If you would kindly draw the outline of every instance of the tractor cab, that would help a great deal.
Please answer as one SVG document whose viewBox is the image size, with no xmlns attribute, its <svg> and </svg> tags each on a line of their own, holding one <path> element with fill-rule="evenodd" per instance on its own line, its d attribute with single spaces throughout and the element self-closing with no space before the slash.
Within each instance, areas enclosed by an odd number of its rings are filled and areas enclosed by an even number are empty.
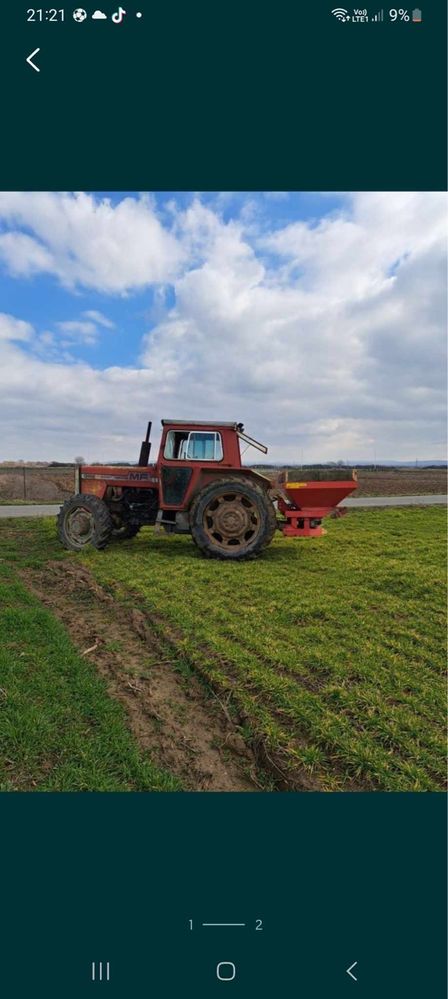
<svg viewBox="0 0 448 999">
<path fill-rule="evenodd" d="M 163 456 L 166 460 L 195 461 L 222 461 L 223 455 L 222 437 L 218 431 L 202 431 L 186 429 L 179 431 L 171 428 L 166 435 Z"/>
<path fill-rule="evenodd" d="M 159 463 L 175 461 L 190 462 L 221 463 L 227 466 L 241 467 L 241 460 L 237 436 L 238 430 L 243 428 L 241 424 L 229 423 L 222 423 L 186 422 L 166 420 L 162 420 L 162 435 L 159 454 Z"/>
<path fill-rule="evenodd" d="M 159 463 L 166 461 L 219 462 L 224 467 L 242 468 L 241 462 L 240 441 L 246 442 L 247 446 L 253 446 L 264 453 L 268 450 L 264 445 L 245 434 L 243 424 L 225 422 L 219 423 L 199 421 L 189 422 L 166 420 L 162 420 L 162 436 L 159 455 Z"/>
<path fill-rule="evenodd" d="M 186 511 L 198 491 L 224 474 L 241 473 L 242 468 L 240 446 L 241 438 L 266 453 L 267 449 L 258 442 L 251 439 L 245 434 L 243 425 L 239 423 L 189 422 L 169 420 L 162 420 L 162 434 L 157 465 L 160 490 L 160 509 L 167 511 Z M 162 523 L 167 519 L 161 516 Z"/>
</svg>

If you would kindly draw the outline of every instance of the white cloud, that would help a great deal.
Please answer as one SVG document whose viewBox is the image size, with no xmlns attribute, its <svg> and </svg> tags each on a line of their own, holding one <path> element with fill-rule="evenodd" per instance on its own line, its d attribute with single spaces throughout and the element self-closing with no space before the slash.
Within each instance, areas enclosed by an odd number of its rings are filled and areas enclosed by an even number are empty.
<svg viewBox="0 0 448 999">
<path fill-rule="evenodd" d="M 40 342 L 44 345 L 49 346 L 53 346 L 55 339 L 55 335 L 49 331 L 44 331 L 39 337 Z"/>
<path fill-rule="evenodd" d="M 68 337 L 67 343 L 71 341 L 80 341 L 90 345 L 94 344 L 97 339 L 97 327 L 95 323 L 85 320 L 75 320 L 71 321 L 63 321 L 56 324 L 57 328 Z"/>
<path fill-rule="evenodd" d="M 88 310 L 83 312 L 83 316 L 99 325 L 109 329 L 115 329 L 115 323 L 103 315 L 104 314 L 97 310 Z"/>
<path fill-rule="evenodd" d="M 96 310 L 86 310 L 81 315 L 81 319 L 59 321 L 55 325 L 59 332 L 63 334 L 65 338 L 62 342 L 63 346 L 67 346 L 79 343 L 83 343 L 89 346 L 93 345 L 98 341 L 102 328 L 111 329 L 115 329 L 115 324 L 100 312 Z M 54 336 L 51 343 L 54 344 Z M 45 342 L 41 336 L 41 341 Z"/>
<path fill-rule="evenodd" d="M 24 276 L 29 277 L 37 273 L 50 272 L 54 267 L 53 258 L 44 246 L 31 237 L 21 232 L 7 232 L 0 235 L 0 258 L 6 262 L 11 273 L 16 276 Z"/>
<path fill-rule="evenodd" d="M 0 340 L 27 341 L 31 339 L 34 333 L 33 328 L 31 324 L 5 313 L 0 313 Z"/>
<path fill-rule="evenodd" d="M 177 239 L 163 227 L 149 198 L 123 198 L 115 207 L 108 198 L 99 200 L 92 195 L 82 193 L 76 194 L 0 192 L 0 222 L 6 223 L 13 230 L 0 236 L 0 256 L 14 275 L 30 276 L 39 272 L 53 274 L 66 286 L 89 288 L 114 294 L 123 294 L 156 282 L 169 280 L 175 276 L 181 263 L 182 251 Z"/>
<path fill-rule="evenodd" d="M 374 445 L 378 458 L 444 457 L 432 443 L 443 439 L 445 393 L 443 356 L 445 345 L 446 304 L 445 245 L 446 197 L 442 194 L 400 194 L 359 194 L 343 199 L 342 210 L 315 223 L 294 223 L 262 235 L 243 216 L 225 224 L 219 214 L 197 200 L 183 213 L 173 205 L 171 214 L 178 271 L 171 277 L 176 295 L 175 307 L 161 307 L 161 321 L 143 336 L 140 367 L 111 366 L 100 372 L 85 364 L 45 363 L 11 344 L 4 345 L 0 374 L 0 393 L 10 428 L 5 437 L 10 457 L 22 456 L 30 424 L 34 431 L 27 457 L 69 458 L 77 452 L 98 459 L 134 458 L 146 419 L 165 417 L 244 420 L 249 431 L 270 445 L 270 458 L 284 461 L 311 460 L 372 458 Z M 69 337 L 95 335 L 111 321 L 95 310 L 87 310 L 77 320 L 66 320 L 59 331 Z M 72 211 L 72 201 L 51 202 L 53 225 L 68 255 L 67 221 L 57 216 Z M 127 289 L 139 287 L 140 261 L 126 271 Z M 90 250 L 87 261 L 81 254 L 76 264 L 78 275 L 93 267 Z M 33 229 L 41 235 L 45 223 L 32 203 Z M 155 216 L 150 202 L 144 202 L 143 210 Z M 8 207 L 12 223 L 20 209 Z M 89 199 L 84 208 L 90 220 L 92 205 Z"/>
<path fill-rule="evenodd" d="M 446 203 L 444 195 L 366 195 L 355 195 L 342 212 L 315 225 L 298 223 L 256 240 L 252 249 L 242 228 L 209 219 L 203 208 L 191 207 L 182 222 L 195 247 L 201 239 L 204 262 L 183 275 L 176 284 L 177 304 L 170 316 L 146 337 L 143 361 L 150 371 L 163 377 L 166 392 L 189 393 L 205 417 L 213 404 L 223 418 L 245 418 L 255 433 L 269 438 L 278 457 L 297 459 L 300 444 L 308 458 L 370 457 L 368 439 L 374 435 L 384 456 L 405 457 L 443 435 L 445 303 L 444 238 Z M 416 411 L 415 387 L 425 388 Z M 260 249 L 274 256 L 274 263 L 256 255 Z"/>
</svg>

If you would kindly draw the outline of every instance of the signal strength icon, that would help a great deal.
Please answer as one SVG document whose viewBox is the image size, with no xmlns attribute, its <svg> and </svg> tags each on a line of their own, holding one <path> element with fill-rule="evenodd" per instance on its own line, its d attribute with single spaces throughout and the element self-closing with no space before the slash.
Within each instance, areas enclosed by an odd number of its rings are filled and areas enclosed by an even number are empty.
<svg viewBox="0 0 448 999">
<path fill-rule="evenodd" d="M 343 21 L 348 20 L 348 12 L 346 9 L 342 8 L 336 8 L 331 11 L 331 12 L 338 20 Z"/>
<path fill-rule="evenodd" d="M 380 10 L 373 16 L 371 20 L 375 22 L 383 21 L 384 11 Z"/>
</svg>

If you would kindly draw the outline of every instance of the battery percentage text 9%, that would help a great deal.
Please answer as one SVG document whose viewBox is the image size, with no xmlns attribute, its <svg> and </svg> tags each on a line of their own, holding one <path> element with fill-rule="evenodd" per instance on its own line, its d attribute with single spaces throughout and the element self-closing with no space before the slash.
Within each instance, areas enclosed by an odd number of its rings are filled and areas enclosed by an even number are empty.
<svg viewBox="0 0 448 999">
<path fill-rule="evenodd" d="M 389 12 L 390 19 L 393 21 L 401 20 L 402 21 L 410 21 L 410 16 L 407 10 L 401 8 L 399 9 L 390 9 Z"/>
</svg>

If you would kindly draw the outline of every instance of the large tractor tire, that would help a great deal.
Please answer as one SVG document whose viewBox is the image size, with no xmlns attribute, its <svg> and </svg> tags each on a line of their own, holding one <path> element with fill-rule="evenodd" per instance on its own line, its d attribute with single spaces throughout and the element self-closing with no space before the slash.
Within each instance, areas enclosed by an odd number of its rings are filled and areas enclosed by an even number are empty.
<svg viewBox="0 0 448 999">
<path fill-rule="evenodd" d="M 241 560 L 255 557 L 272 541 L 277 525 L 275 509 L 265 489 L 249 478 L 235 476 L 218 480 L 205 486 L 194 499 L 190 511 L 190 527 L 193 540 L 206 557 L 228 560 Z"/>
<path fill-rule="evenodd" d="M 77 551 L 81 550 L 89 544 L 98 549 L 104 548 L 111 537 L 113 526 L 111 515 L 105 503 L 99 498 L 89 494 L 78 494 L 65 501 L 57 518 L 57 529 L 59 539 L 66 549 Z"/>
</svg>

